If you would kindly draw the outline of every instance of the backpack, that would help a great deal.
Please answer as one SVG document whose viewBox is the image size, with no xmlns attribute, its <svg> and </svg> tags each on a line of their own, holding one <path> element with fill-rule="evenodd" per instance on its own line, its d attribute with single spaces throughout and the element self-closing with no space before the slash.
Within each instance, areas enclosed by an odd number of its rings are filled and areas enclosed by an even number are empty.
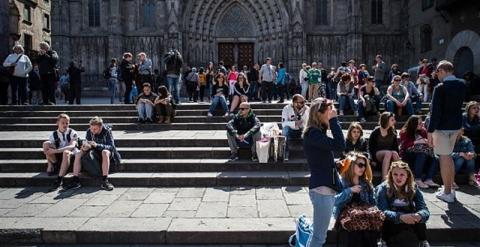
<svg viewBox="0 0 480 247">
<path fill-rule="evenodd" d="M 104 70 L 103 75 L 104 79 L 110 79 L 111 76 L 110 67 L 108 67 Z"/>
<path fill-rule="evenodd" d="M 304 214 L 301 214 L 296 220 L 296 230 L 295 234 L 291 235 L 288 241 L 289 246 L 292 247 L 306 247 L 308 242 L 308 241 L 313 234 L 313 227 L 311 223 Z"/>
</svg>

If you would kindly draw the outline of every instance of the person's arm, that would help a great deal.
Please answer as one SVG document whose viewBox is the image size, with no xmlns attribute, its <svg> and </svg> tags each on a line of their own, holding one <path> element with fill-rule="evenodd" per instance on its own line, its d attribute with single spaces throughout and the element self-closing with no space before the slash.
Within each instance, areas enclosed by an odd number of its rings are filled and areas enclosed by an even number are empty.
<svg viewBox="0 0 480 247">
<path fill-rule="evenodd" d="M 410 98 L 410 95 L 406 87 L 404 85 L 403 87 L 403 91 L 405 95 L 404 99 L 401 103 L 404 105 L 406 105 L 406 104 Z"/>
<path fill-rule="evenodd" d="M 107 129 L 105 129 L 106 133 L 107 131 L 105 141 L 107 141 L 103 144 L 100 144 L 98 142 L 94 148 L 98 151 L 108 150 L 111 152 L 113 152 L 115 146 L 111 131 Z M 105 128 L 107 127 L 102 127 Z"/>
<path fill-rule="evenodd" d="M 442 108 L 441 110 L 442 100 L 443 100 L 440 96 L 440 90 L 444 90 L 445 89 L 441 87 L 443 86 L 438 86 L 434 88 L 432 97 L 431 106 L 431 113 L 430 122 L 428 127 L 428 131 L 429 133 L 433 133 L 437 128 L 440 122 L 441 118 L 441 114 Z"/>
<path fill-rule="evenodd" d="M 398 138 L 396 134 L 396 132 L 394 132 L 393 144 L 391 148 L 392 151 L 397 151 L 395 152 L 399 153 L 399 147 Z"/>
<path fill-rule="evenodd" d="M 393 88 L 392 86 L 389 86 L 387 90 L 387 94 L 386 95 L 388 99 L 393 101 L 397 103 L 399 103 L 397 99 L 392 96 L 392 92 Z"/>
<path fill-rule="evenodd" d="M 26 60 L 26 66 L 25 73 L 28 74 L 31 70 L 32 72 L 33 67 L 31 61 L 28 56 L 24 55 Z"/>
<path fill-rule="evenodd" d="M 329 137 L 318 130 L 310 131 L 309 140 L 311 145 L 317 149 L 342 152 L 344 151 L 346 146 L 344 137 L 338 120 L 336 117 L 329 120 L 330 124 L 330 128 L 333 136 L 333 138 Z"/>
<path fill-rule="evenodd" d="M 251 135 L 253 135 L 259 131 L 261 127 L 261 123 L 259 119 L 255 116 L 253 120 L 253 127 L 248 131 L 244 134 L 244 136 L 245 138 Z"/>
<path fill-rule="evenodd" d="M 375 161 L 376 161 L 377 138 L 379 130 L 380 129 L 376 129 L 371 133 L 368 144 L 371 157 L 372 160 Z"/>
<path fill-rule="evenodd" d="M 376 204 L 380 211 L 381 209 L 385 215 L 387 220 L 393 221 L 396 225 L 397 224 L 401 223 L 400 219 L 401 213 L 394 211 L 389 209 L 388 204 L 387 191 L 387 187 L 383 184 L 382 184 L 377 187 L 376 196 L 375 195 L 376 200 Z"/>
<path fill-rule="evenodd" d="M 351 201 L 353 194 L 351 187 L 345 187 L 344 185 L 344 189 L 341 192 L 336 194 L 335 197 L 335 201 L 334 206 L 338 208 L 342 208 L 348 203 Z"/>
<path fill-rule="evenodd" d="M 232 136 L 237 136 L 237 131 L 235 127 L 235 118 L 232 119 L 228 122 L 226 126 L 227 130 L 227 133 Z"/>
<path fill-rule="evenodd" d="M 15 60 L 12 61 L 13 55 L 14 54 L 9 54 L 11 55 L 8 55 L 3 64 L 4 67 L 9 67 L 13 65 L 11 64 L 13 64 Z"/>
<path fill-rule="evenodd" d="M 429 210 L 428 209 L 424 200 L 422 192 L 417 188 L 415 188 L 416 192 L 415 193 L 414 202 L 415 200 L 416 214 L 417 214 L 421 216 L 421 221 L 418 223 L 426 223 L 429 218 L 430 214 Z"/>
<path fill-rule="evenodd" d="M 52 51 L 50 56 L 49 56 L 52 66 L 56 66 L 57 63 L 59 59 L 58 55 L 56 51 Z"/>
</svg>

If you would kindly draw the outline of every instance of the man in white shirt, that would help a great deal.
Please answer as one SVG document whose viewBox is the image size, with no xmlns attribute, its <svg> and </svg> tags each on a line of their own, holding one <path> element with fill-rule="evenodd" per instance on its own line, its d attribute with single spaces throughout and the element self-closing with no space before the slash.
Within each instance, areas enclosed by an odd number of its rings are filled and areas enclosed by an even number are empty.
<svg viewBox="0 0 480 247">
<path fill-rule="evenodd" d="M 299 94 L 295 94 L 292 98 L 292 103 L 285 106 L 282 111 L 282 133 L 286 140 L 286 144 L 284 160 L 287 161 L 289 158 L 289 140 L 292 138 L 300 137 L 308 118 L 310 108 L 305 104 L 305 98 Z"/>
</svg>

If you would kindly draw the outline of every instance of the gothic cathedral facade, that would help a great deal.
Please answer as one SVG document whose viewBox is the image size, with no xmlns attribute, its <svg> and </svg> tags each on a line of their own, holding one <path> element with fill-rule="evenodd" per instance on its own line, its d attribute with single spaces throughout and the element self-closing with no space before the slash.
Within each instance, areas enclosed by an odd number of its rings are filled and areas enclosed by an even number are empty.
<svg viewBox="0 0 480 247">
<path fill-rule="evenodd" d="M 66 65 L 70 60 L 82 61 L 88 75 L 99 75 L 112 57 L 120 58 L 123 52 L 131 52 L 135 54 L 144 51 L 152 59 L 157 69 L 162 69 L 162 55 L 171 48 L 179 49 L 186 62 L 194 66 L 204 66 L 210 61 L 216 63 L 222 59 L 226 65 L 250 66 L 257 62 L 262 63 L 266 57 L 271 57 L 275 63 L 283 62 L 290 71 L 297 71 L 302 63 L 321 62 L 326 66 L 337 66 L 346 59 L 354 59 L 369 66 L 373 65 L 375 54 L 381 54 L 388 63 L 397 63 L 408 67 L 407 39 L 407 10 L 402 6 L 409 1 L 403 0 L 108 0 L 52 0 L 52 40 L 54 49 L 58 50 L 62 57 L 62 65 Z"/>
</svg>

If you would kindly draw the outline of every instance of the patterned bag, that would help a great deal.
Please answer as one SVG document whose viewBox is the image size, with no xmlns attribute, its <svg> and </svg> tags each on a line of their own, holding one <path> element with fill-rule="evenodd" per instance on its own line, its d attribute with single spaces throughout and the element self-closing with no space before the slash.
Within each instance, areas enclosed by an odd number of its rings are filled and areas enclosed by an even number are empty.
<svg viewBox="0 0 480 247">
<path fill-rule="evenodd" d="M 376 206 L 372 206 L 363 204 L 363 205 L 353 203 L 345 207 L 345 208 L 340 215 L 338 221 L 345 230 L 349 232 L 354 231 L 360 231 L 364 230 L 375 231 L 381 231 L 385 217 L 384 213 L 377 208 Z"/>
<path fill-rule="evenodd" d="M 418 144 L 415 144 L 409 148 L 408 147 L 407 152 L 418 153 L 423 153 L 429 155 L 427 156 L 432 156 L 434 155 L 433 150 L 428 144 L 420 143 L 416 143 Z"/>
</svg>

